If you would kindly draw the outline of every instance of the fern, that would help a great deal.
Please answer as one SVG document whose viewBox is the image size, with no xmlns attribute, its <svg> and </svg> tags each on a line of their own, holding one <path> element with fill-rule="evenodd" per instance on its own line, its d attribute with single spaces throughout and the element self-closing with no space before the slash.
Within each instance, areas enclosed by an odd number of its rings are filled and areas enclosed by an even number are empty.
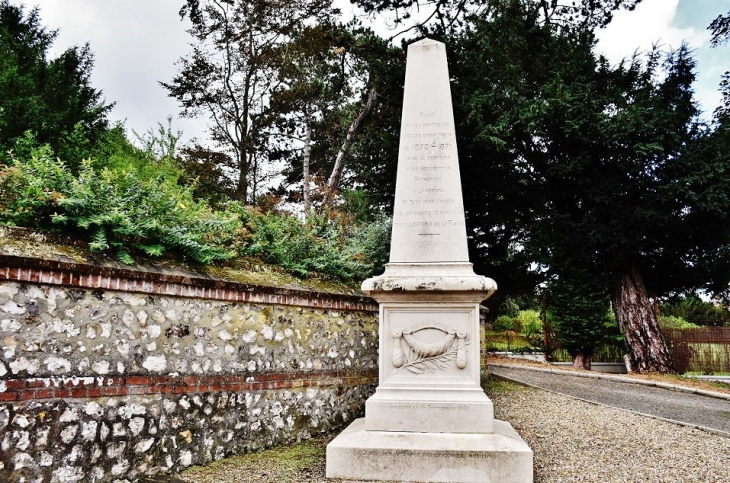
<svg viewBox="0 0 730 483">
<path fill-rule="evenodd" d="M 60 224 L 65 225 L 69 220 L 68 216 L 65 215 L 65 214 L 61 214 L 55 213 L 51 215 L 51 220 L 53 224 Z"/>
<path fill-rule="evenodd" d="M 148 256 L 157 257 L 161 256 L 165 249 L 164 245 L 159 244 L 154 245 L 138 245 L 138 247 L 145 252 Z"/>
<path fill-rule="evenodd" d="M 105 250 L 109 248 L 109 246 L 105 232 L 103 229 L 99 229 L 93 234 L 92 240 L 89 244 L 89 249 L 96 251 L 101 251 Z"/>
<path fill-rule="evenodd" d="M 128 252 L 124 250 L 121 250 L 117 252 L 117 257 L 120 261 L 122 263 L 126 265 L 134 265 L 135 263 L 134 261 Z"/>
</svg>

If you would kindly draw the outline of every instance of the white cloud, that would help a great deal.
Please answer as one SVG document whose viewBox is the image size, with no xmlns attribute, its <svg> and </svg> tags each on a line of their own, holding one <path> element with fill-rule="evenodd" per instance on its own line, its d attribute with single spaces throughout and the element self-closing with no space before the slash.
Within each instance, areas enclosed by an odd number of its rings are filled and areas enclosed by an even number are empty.
<svg viewBox="0 0 730 483">
<path fill-rule="evenodd" d="M 620 11 L 616 13 L 612 22 L 605 28 L 597 32 L 598 44 L 595 51 L 603 54 L 614 64 L 630 56 L 635 52 L 648 52 L 654 43 L 667 50 L 679 48 L 684 40 L 694 51 L 694 56 L 697 61 L 697 79 L 694 85 L 697 99 L 707 117 L 719 103 L 720 95 L 718 91 L 719 75 L 727 69 L 728 62 L 717 63 L 719 50 L 709 48 L 710 33 L 706 28 L 710 21 L 705 21 L 705 17 L 716 15 L 722 12 L 712 12 L 715 3 L 702 3 L 693 1 L 692 7 L 698 10 L 701 14 L 698 19 L 677 19 L 680 0 L 643 0 L 634 11 Z M 692 23 L 691 27 L 677 27 L 678 23 Z M 677 20 L 694 20 L 694 22 L 677 22 Z"/>
<path fill-rule="evenodd" d="M 112 120 L 127 120 L 126 125 L 140 134 L 162 122 L 171 114 L 175 119 L 180 111 L 175 99 L 167 97 L 167 91 L 159 85 L 157 81 L 170 81 L 176 72 L 174 62 L 189 51 L 190 36 L 185 32 L 188 22 L 181 22 L 178 13 L 182 2 L 171 1 L 127 0 L 122 1 L 76 0 L 34 0 L 33 4 L 40 7 L 42 24 L 52 29 L 59 28 L 60 32 L 51 54 L 56 55 L 72 45 L 82 45 L 88 41 L 95 58 L 95 65 L 92 76 L 92 83 L 95 88 L 102 89 L 107 102 L 117 102 L 110 116 Z M 204 120 L 173 119 L 173 128 L 183 130 L 185 140 L 194 137 L 205 137 Z"/>
<path fill-rule="evenodd" d="M 604 54 L 611 62 L 616 63 L 623 58 L 630 57 L 635 51 L 644 52 L 650 50 L 653 44 L 658 44 L 666 48 L 677 48 L 685 41 L 694 48 L 705 47 L 709 44 L 709 34 L 705 28 L 699 29 L 693 27 L 679 28 L 673 25 L 678 6 L 680 0 L 645 0 L 638 5 L 634 11 L 620 11 L 615 14 L 612 22 L 604 29 L 599 30 L 597 34 L 598 42 L 597 51 Z"/>
</svg>

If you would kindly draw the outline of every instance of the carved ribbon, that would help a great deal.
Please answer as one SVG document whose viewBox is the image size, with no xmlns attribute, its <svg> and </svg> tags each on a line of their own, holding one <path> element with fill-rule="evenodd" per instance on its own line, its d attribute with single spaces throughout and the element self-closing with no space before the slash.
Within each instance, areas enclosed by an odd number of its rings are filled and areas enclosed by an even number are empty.
<svg viewBox="0 0 730 483">
<path fill-rule="evenodd" d="M 432 343 L 426 343 L 415 338 L 412 334 L 415 330 L 411 329 L 394 331 L 392 335 L 393 337 L 393 356 L 392 360 L 394 367 L 399 368 L 403 366 L 405 360 L 401 344 L 401 338 L 404 338 L 409 346 L 419 358 L 427 358 L 436 357 L 444 354 L 451 346 L 455 338 L 458 339 L 457 345 L 456 364 L 459 369 L 464 369 L 467 363 L 465 345 L 466 333 L 453 330 L 445 330 L 434 326 L 433 328 L 446 332 L 446 336 L 440 340 Z M 428 327 L 424 327 L 416 330 L 421 330 Z"/>
<path fill-rule="evenodd" d="M 393 334 L 394 341 L 393 358 L 393 364 L 396 368 L 400 368 L 403 364 L 403 356 L 401 346 L 401 339 L 402 331 L 395 331 Z"/>
<path fill-rule="evenodd" d="M 466 332 L 458 332 L 457 334 L 458 340 L 458 344 L 456 362 L 458 369 L 464 369 L 467 363 L 466 359 L 465 342 Z"/>
</svg>

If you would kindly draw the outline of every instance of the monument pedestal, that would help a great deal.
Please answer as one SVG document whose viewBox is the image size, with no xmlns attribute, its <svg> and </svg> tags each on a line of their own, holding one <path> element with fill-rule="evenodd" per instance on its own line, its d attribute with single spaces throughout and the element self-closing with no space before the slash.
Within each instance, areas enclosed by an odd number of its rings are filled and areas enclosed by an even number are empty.
<svg viewBox="0 0 730 483">
<path fill-rule="evenodd" d="M 362 287 L 380 303 L 380 352 L 379 385 L 375 394 L 366 401 L 365 417 L 357 420 L 327 446 L 326 477 L 360 481 L 511 483 L 530 483 L 533 476 L 533 453 L 509 423 L 493 419 L 493 403 L 480 387 L 479 340 L 479 303 L 497 289 L 493 280 L 473 274 L 470 263 L 420 264 L 389 263 L 383 275 L 365 281 Z"/>
<path fill-rule="evenodd" d="M 481 389 L 445 390 L 421 389 L 384 390 L 379 388 L 374 395 L 366 401 L 366 430 L 371 431 L 406 431 L 426 433 L 489 433 L 493 431 L 493 404 Z"/>
<path fill-rule="evenodd" d="M 527 483 L 532 481 L 532 451 L 508 423 L 493 419 L 493 404 L 480 388 L 480 356 L 479 305 L 497 289 L 495 281 L 475 274 L 468 258 L 466 230 L 445 48 L 444 44 L 426 39 L 409 45 L 406 72 L 390 258 L 383 275 L 366 280 L 361 288 L 379 302 L 379 385 L 374 395 L 366 401 L 365 418 L 357 420 L 327 446 L 326 477 L 354 480 L 426 482 Z"/>
<path fill-rule="evenodd" d="M 366 401 L 366 429 L 370 431 L 408 431 L 432 433 L 490 433 L 493 429 L 493 404 L 480 388 L 479 338 L 479 304 L 497 288 L 491 279 L 475 275 L 471 263 L 389 263 L 383 275 L 366 280 L 361 287 L 380 303 L 380 351 L 379 384 L 375 394 Z"/>
<path fill-rule="evenodd" d="M 355 421 L 327 446 L 327 477 L 365 481 L 387 480 L 401 482 L 531 483 L 533 476 L 532 462 L 533 453 L 508 422 L 494 420 L 494 433 L 480 434 L 469 434 L 369 431 L 365 429 L 365 417 Z"/>
</svg>

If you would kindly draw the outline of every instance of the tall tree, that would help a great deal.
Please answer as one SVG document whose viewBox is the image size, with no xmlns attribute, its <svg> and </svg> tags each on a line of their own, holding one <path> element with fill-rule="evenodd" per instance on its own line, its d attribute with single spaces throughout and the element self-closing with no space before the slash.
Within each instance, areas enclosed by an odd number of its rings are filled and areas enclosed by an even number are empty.
<svg viewBox="0 0 730 483">
<path fill-rule="evenodd" d="M 597 284 L 592 274 L 579 269 L 578 272 L 564 273 L 561 278 L 555 278 L 549 282 L 549 306 L 553 321 L 553 327 L 556 331 L 561 345 L 573 357 L 573 367 L 580 369 L 591 370 L 591 360 L 594 352 L 604 337 L 606 330 L 605 320 L 609 309 L 608 297 L 603 286 Z"/>
<path fill-rule="evenodd" d="M 346 132 L 341 128 L 331 140 L 337 151 L 327 156 L 336 161 L 342 159 L 340 174 L 333 165 L 328 181 L 331 195 L 334 188 L 358 187 L 367 191 L 372 202 L 377 206 L 388 209 L 392 204 L 395 188 L 397 162 L 406 56 L 405 44 L 401 47 L 390 46 L 388 41 L 379 38 L 371 32 L 360 32 L 357 42 L 352 44 L 353 51 L 366 71 L 366 82 L 360 93 L 360 98 L 342 111 L 341 120 L 336 123 L 348 127 Z M 358 133 L 357 142 L 347 141 Z"/>
<path fill-rule="evenodd" d="M 88 45 L 70 48 L 54 59 L 48 58 L 48 53 L 59 32 L 42 26 L 38 7 L 26 12 L 22 7 L 11 5 L 8 0 L 0 0 L 0 94 L 0 149 L 4 152 L 12 147 L 14 139 L 20 138 L 26 131 L 30 131 L 39 143 L 48 143 L 58 155 L 73 167 L 77 166 L 83 155 L 89 155 L 83 150 L 93 144 L 108 127 L 107 115 L 114 104 L 104 104 L 101 91 L 91 87 L 90 77 L 93 66 L 93 56 Z"/>
<path fill-rule="evenodd" d="M 367 68 L 357 56 L 356 44 L 361 41 L 357 31 L 351 30 L 346 26 L 333 24 L 320 24 L 312 26 L 305 26 L 286 48 L 290 61 L 280 71 L 281 85 L 273 91 L 267 115 L 271 118 L 272 128 L 270 136 L 294 142 L 285 143 L 289 148 L 289 163 L 302 182 L 302 197 L 305 213 L 309 213 L 312 206 L 312 167 L 322 172 L 326 169 L 332 169 L 340 174 L 332 179 L 332 191 L 338 187 L 342 169 L 342 160 L 358 129 L 349 129 L 347 145 L 341 148 L 334 163 L 327 159 L 318 159 L 314 147 L 329 130 L 334 136 L 326 141 L 336 141 L 338 131 L 342 131 L 347 111 L 356 100 L 357 92 L 368 84 Z M 361 122 L 373 106 L 369 106 L 364 116 L 359 116 Z M 319 149 L 322 154 L 331 151 Z"/>
<path fill-rule="evenodd" d="M 646 59 L 634 58 L 613 67 L 593 54 L 594 37 L 589 29 L 569 29 L 543 22 L 539 4 L 503 0 L 490 18 L 473 18 L 455 48 L 453 70 L 457 127 L 468 224 L 476 264 L 508 288 L 525 283 L 535 271 L 566 276 L 582 266 L 612 295 L 618 323 L 623 329 L 634 369 L 667 371 L 673 368 L 647 295 L 698 287 L 710 274 L 702 260 L 714 256 L 716 283 L 730 267 L 724 255 L 730 243 L 726 220 L 730 214 L 728 166 L 711 154 L 716 144 L 707 145 L 709 132 L 699 124 L 692 89 L 694 62 L 685 46 L 666 55 L 654 50 Z"/>
<path fill-rule="evenodd" d="M 238 170 L 237 197 L 244 201 L 251 201 L 252 195 L 250 187 L 255 184 L 260 173 L 262 158 L 268 141 L 262 134 L 259 119 L 266 108 L 271 94 L 281 82 L 279 72 L 289 61 L 285 47 L 303 25 L 321 22 L 338 12 L 331 7 L 331 0 L 187 0 L 180 12 L 182 18 L 187 17 L 193 25 L 188 31 L 195 41 L 192 53 L 178 60 L 179 71 L 170 83 L 161 83 L 182 106 L 182 115 L 188 117 L 208 117 L 211 121 L 209 128 L 212 138 L 234 158 Z"/>
<path fill-rule="evenodd" d="M 282 69 L 282 83 L 272 96 L 268 113 L 272 119 L 271 137 L 294 140 L 278 155 L 288 160 L 285 182 L 291 185 L 302 181 L 305 212 L 311 207 L 313 198 L 316 194 L 323 205 L 332 206 L 339 188 L 348 188 L 352 183 L 361 184 L 360 177 L 372 171 L 372 164 L 363 170 L 353 169 L 354 160 L 362 155 L 362 139 L 359 134 L 370 126 L 377 129 L 383 126 L 370 120 L 382 121 L 382 111 L 387 109 L 388 97 L 393 89 L 388 72 L 402 68 L 400 49 L 394 49 L 371 31 L 356 24 L 340 25 L 319 24 L 305 29 L 286 47 L 292 61 Z M 320 192 L 315 193 L 311 181 L 315 175 L 320 181 Z"/>
<path fill-rule="evenodd" d="M 289 62 L 281 66 L 279 73 L 280 84 L 272 90 L 268 107 L 263 113 L 260 124 L 268 129 L 267 136 L 279 140 L 279 146 L 276 150 L 276 158 L 282 158 L 290 164 L 301 166 L 297 178 L 302 180 L 301 198 L 305 214 L 309 214 L 312 205 L 311 196 L 311 176 L 310 172 L 314 125 L 317 120 L 334 105 L 339 95 L 340 80 L 338 54 L 331 43 L 327 26 L 319 24 L 312 26 L 304 26 L 285 47 Z"/>
<path fill-rule="evenodd" d="M 714 19 L 708 27 L 712 34 L 711 41 L 711 47 L 716 48 L 730 41 L 730 10 L 726 15 L 720 15 Z M 721 80 L 720 89 L 723 97 L 721 106 L 716 110 L 716 117 L 730 118 L 730 71 L 726 71 L 722 76 Z"/>
</svg>

